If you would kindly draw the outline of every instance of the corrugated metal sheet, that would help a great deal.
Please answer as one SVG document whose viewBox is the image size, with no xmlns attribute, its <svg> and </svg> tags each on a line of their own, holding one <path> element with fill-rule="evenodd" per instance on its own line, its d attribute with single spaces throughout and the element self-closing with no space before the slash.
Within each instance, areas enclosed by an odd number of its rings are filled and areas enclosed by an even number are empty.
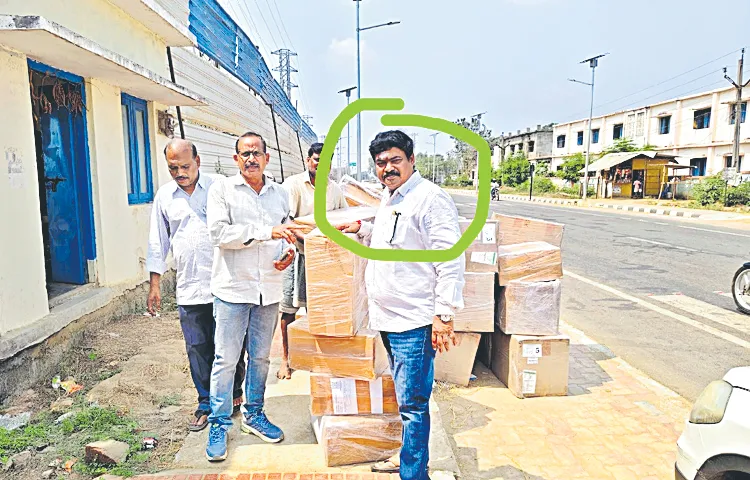
<svg viewBox="0 0 750 480">
<path fill-rule="evenodd" d="M 189 27 L 189 0 L 152 0 L 166 10 L 179 22 L 186 28 Z"/>
<path fill-rule="evenodd" d="M 196 37 L 199 49 L 218 63 L 225 69 L 261 96 L 267 103 L 271 104 L 282 119 L 308 143 L 316 142 L 317 137 L 313 130 L 304 122 L 273 76 L 265 61 L 254 44 L 245 33 L 232 19 L 216 0 L 189 0 L 190 13 L 189 20 L 189 29 Z"/>
<path fill-rule="evenodd" d="M 172 50 L 176 82 L 198 93 L 208 99 L 209 105 L 198 107 L 183 107 L 181 111 L 185 128 L 186 138 L 196 143 L 202 158 L 204 168 L 211 172 L 219 170 L 231 175 L 237 170 L 232 156 L 236 137 L 247 131 L 253 131 L 263 136 L 269 148 L 271 159 L 268 169 L 278 181 L 282 179 L 270 107 L 233 76 L 215 65 L 211 60 L 190 48 L 176 48 Z M 285 178 L 304 169 L 299 142 L 295 130 L 277 115 L 276 122 Z M 310 143 L 301 139 L 305 155 Z"/>
</svg>

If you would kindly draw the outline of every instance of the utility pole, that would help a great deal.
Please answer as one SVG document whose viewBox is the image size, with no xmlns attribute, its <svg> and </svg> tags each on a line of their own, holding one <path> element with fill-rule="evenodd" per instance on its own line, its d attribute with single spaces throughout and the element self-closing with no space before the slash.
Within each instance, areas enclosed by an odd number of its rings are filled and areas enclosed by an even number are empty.
<svg viewBox="0 0 750 480">
<path fill-rule="evenodd" d="M 590 107 L 590 112 L 588 124 L 588 133 L 587 146 L 585 160 L 585 173 L 582 199 L 585 201 L 587 199 L 588 183 L 588 169 L 590 162 L 590 153 L 592 130 L 593 107 L 594 97 L 595 74 L 595 70 L 598 65 L 598 59 L 608 55 L 608 53 L 604 53 L 584 60 L 579 63 L 588 63 L 592 71 L 591 83 L 584 82 L 572 79 L 567 79 L 570 81 L 591 86 Z"/>
<path fill-rule="evenodd" d="M 743 88 L 747 87 L 750 81 L 743 83 L 743 69 L 745 48 L 742 48 L 742 52 L 741 57 L 738 63 L 737 81 L 736 82 L 726 74 L 726 66 L 724 69 L 724 76 L 735 88 L 737 92 L 736 102 L 733 106 L 733 114 L 735 125 L 733 148 L 733 154 L 731 168 L 740 168 L 740 149 L 741 131 L 742 109 L 742 94 Z"/>
<path fill-rule="evenodd" d="M 481 113 L 476 114 L 471 116 L 471 130 L 478 134 L 481 132 L 482 128 L 481 119 L 483 115 L 487 113 L 486 111 Z M 476 167 L 478 173 L 479 161 L 479 152 L 477 149 L 476 154 Z M 476 184 L 476 189 L 478 189 L 478 181 Z M 477 179 L 472 179 L 475 180 Z"/>
<path fill-rule="evenodd" d="M 295 73 L 299 71 L 292 67 L 290 57 L 293 56 L 297 56 L 297 52 L 293 52 L 290 49 L 282 48 L 271 53 L 279 56 L 279 65 L 272 70 L 279 72 L 280 80 L 280 85 L 285 92 L 288 98 L 291 100 L 291 89 L 297 87 L 297 85 L 293 84 L 291 80 L 291 73 Z"/>
<path fill-rule="evenodd" d="M 350 151 L 351 153 L 350 144 L 350 123 L 352 122 L 347 122 L 347 166 L 346 170 L 347 174 L 351 173 L 350 169 L 351 169 L 351 158 Z M 351 92 L 357 88 L 356 86 L 354 87 L 350 87 L 339 91 L 338 93 L 345 93 L 347 100 L 347 107 L 350 103 Z"/>
<path fill-rule="evenodd" d="M 436 177 L 436 169 L 437 171 L 436 162 L 436 138 L 439 133 L 440 132 L 436 132 L 428 136 L 433 137 L 433 151 L 432 172 L 432 182 L 435 183 Z"/>
</svg>

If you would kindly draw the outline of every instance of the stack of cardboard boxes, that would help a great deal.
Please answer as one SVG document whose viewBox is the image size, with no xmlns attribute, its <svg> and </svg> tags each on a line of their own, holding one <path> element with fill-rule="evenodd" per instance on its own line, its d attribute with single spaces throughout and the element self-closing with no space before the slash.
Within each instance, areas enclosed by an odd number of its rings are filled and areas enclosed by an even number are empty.
<svg viewBox="0 0 750 480">
<path fill-rule="evenodd" d="M 364 275 L 367 260 L 357 256 L 328 239 L 317 229 L 305 237 L 307 292 L 307 314 L 288 327 L 289 357 L 291 368 L 310 372 L 311 410 L 314 430 L 328 466 L 339 466 L 384 460 L 397 452 L 401 445 L 402 426 L 396 402 L 395 390 L 384 347 L 378 333 L 367 330 L 368 308 Z M 339 217 L 349 211 L 353 217 L 345 220 L 368 219 L 354 208 L 337 211 Z"/>
<path fill-rule="evenodd" d="M 489 349 L 489 355 L 484 355 L 494 374 L 519 398 L 562 395 L 567 395 L 569 338 L 559 333 L 562 267 L 561 248 L 564 225 L 531 219 L 494 214 L 492 218 L 498 222 L 501 234 L 498 243 L 498 289 L 496 329 L 490 338 L 485 339 L 485 347 Z"/>
</svg>

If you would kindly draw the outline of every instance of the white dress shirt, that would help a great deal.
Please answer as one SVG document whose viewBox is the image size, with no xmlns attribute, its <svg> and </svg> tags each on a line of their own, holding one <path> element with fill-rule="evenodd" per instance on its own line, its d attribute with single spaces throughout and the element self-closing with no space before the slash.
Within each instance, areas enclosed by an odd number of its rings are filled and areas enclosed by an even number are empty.
<svg viewBox="0 0 750 480">
<path fill-rule="evenodd" d="M 211 293 L 225 302 L 259 305 L 268 305 L 280 302 L 282 295 L 282 273 L 274 268 L 273 262 L 279 259 L 289 243 L 279 239 L 272 239 L 272 228 L 287 221 L 289 214 L 288 194 L 284 188 L 267 177 L 259 194 L 247 184 L 244 178 L 239 174 L 215 182 L 209 192 L 207 218 L 210 239 L 216 250 L 213 263 L 211 282 Z"/>
<path fill-rule="evenodd" d="M 176 299 L 178 305 L 212 304 L 213 298 L 210 291 L 211 272 L 213 257 L 213 247 L 209 239 L 206 217 L 208 190 L 216 178 L 199 172 L 198 180 L 192 195 L 188 195 L 175 181 L 171 181 L 158 189 L 154 199 L 151 215 L 148 250 L 146 266 L 148 271 L 163 275 L 167 268 L 166 260 L 170 249 L 175 262 L 176 274 Z"/>
<path fill-rule="evenodd" d="M 441 263 L 411 262 L 369 261 L 365 272 L 367 293 L 369 298 L 370 329 L 389 332 L 403 332 L 431 324 L 435 315 L 452 314 L 463 307 L 464 256 L 462 253 L 457 259 Z M 384 249 L 442 250 L 452 247 L 461 236 L 458 220 L 458 212 L 450 196 L 440 188 L 422 177 L 416 170 L 409 179 L 391 195 L 386 187 L 373 224 L 363 222 L 359 234 L 363 237 L 370 237 L 370 247 Z"/>
</svg>

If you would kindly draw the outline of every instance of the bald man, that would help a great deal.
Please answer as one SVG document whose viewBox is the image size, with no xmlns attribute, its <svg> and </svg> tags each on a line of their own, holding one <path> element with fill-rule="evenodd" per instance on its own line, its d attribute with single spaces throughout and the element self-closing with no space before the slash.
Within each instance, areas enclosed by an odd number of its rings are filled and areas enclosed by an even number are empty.
<svg viewBox="0 0 750 480">
<path fill-rule="evenodd" d="M 198 394 L 198 406 L 188 426 L 190 431 L 199 431 L 206 427 L 210 408 L 210 379 L 215 353 L 214 343 L 215 323 L 213 312 L 213 297 L 210 291 L 210 284 L 214 249 L 209 239 L 206 221 L 207 195 L 214 178 L 199 171 L 200 159 L 195 145 L 186 140 L 176 139 L 170 141 L 165 148 L 164 153 L 173 180 L 159 188 L 154 199 L 151 216 L 147 262 L 146 266 L 150 274 L 150 288 L 147 304 L 148 312 L 155 317 L 161 306 L 160 279 L 167 269 L 166 258 L 171 249 L 176 271 L 176 297 L 181 325 L 186 344 L 191 376 Z M 234 379 L 234 406 L 236 412 L 242 403 L 242 385 L 245 375 L 244 350 L 236 367 Z"/>
</svg>

